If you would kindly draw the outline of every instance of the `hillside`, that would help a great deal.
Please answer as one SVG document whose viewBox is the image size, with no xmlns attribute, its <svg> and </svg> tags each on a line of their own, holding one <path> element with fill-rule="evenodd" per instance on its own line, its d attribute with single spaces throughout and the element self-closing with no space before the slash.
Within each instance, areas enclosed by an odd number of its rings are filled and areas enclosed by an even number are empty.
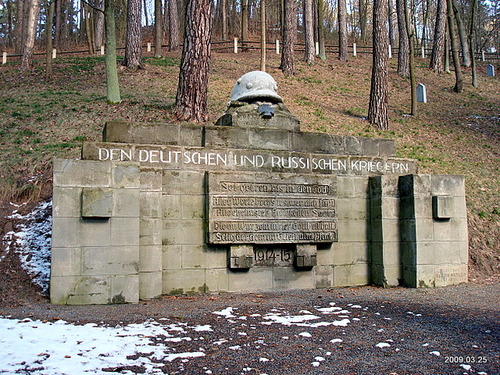
<svg viewBox="0 0 500 375">
<path fill-rule="evenodd" d="M 268 71 L 278 81 L 279 91 L 290 111 L 300 119 L 302 130 L 344 135 L 391 138 L 397 142 L 397 156 L 418 159 L 420 173 L 465 174 L 469 220 L 471 281 L 486 281 L 498 278 L 500 254 L 499 156 L 500 146 L 500 84 L 498 78 L 486 76 L 484 62 L 479 65 L 479 88 L 472 88 L 467 70 L 465 91 L 460 94 L 453 93 L 454 75 L 436 75 L 427 68 L 427 60 L 417 59 L 418 81 L 426 85 L 429 103 L 419 105 L 419 115 L 414 117 L 409 116 L 409 82 L 395 74 L 397 59 L 390 60 L 390 131 L 377 131 L 366 122 L 370 84 L 371 55 L 352 56 L 348 63 L 341 63 L 331 54 L 326 61 L 317 60 L 312 67 L 297 60 L 297 75 L 286 79 L 279 69 L 279 55 L 268 54 Z M 13 210 L 12 203 L 30 202 L 22 210 L 28 210 L 36 201 L 50 197 L 51 161 L 54 156 L 74 158 L 79 156 L 81 143 L 86 140 L 100 141 L 103 124 L 107 121 L 119 119 L 145 122 L 172 121 L 170 110 L 175 98 L 180 54 L 172 54 L 163 59 L 145 58 L 146 69 L 135 72 L 120 70 L 122 104 L 107 105 L 103 57 L 86 56 L 56 59 L 54 63 L 54 77 L 50 81 L 45 78 L 42 62 L 31 73 L 19 72 L 17 63 L 11 62 L 0 67 L 0 215 L 0 230 L 2 237 L 13 225 L 4 217 Z M 238 54 L 214 53 L 212 57 L 209 90 L 210 121 L 214 122 L 224 111 L 234 82 L 245 72 L 258 69 L 259 59 L 256 51 Z"/>
</svg>

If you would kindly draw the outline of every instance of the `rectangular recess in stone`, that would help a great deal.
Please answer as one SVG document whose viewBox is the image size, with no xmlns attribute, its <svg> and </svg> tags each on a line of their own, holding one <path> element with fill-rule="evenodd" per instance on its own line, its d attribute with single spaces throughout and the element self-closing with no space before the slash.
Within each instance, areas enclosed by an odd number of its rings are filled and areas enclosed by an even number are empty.
<svg viewBox="0 0 500 375">
<path fill-rule="evenodd" d="M 450 196 L 432 196 L 432 210 L 434 219 L 439 219 L 443 220 L 449 219 L 455 216 L 454 211 L 454 197 Z"/>
<path fill-rule="evenodd" d="M 250 174 L 215 172 L 208 172 L 207 197 L 208 231 L 208 243 L 215 244 L 267 244 L 300 243 L 329 243 L 337 241 L 337 211 L 335 199 L 336 185 L 336 178 L 332 176 L 328 177 L 305 175 L 299 175 L 258 173 Z"/>
<path fill-rule="evenodd" d="M 83 188 L 82 192 L 81 203 L 81 214 L 82 218 L 108 218 L 112 217 L 113 213 L 113 190 L 109 188 Z"/>
</svg>

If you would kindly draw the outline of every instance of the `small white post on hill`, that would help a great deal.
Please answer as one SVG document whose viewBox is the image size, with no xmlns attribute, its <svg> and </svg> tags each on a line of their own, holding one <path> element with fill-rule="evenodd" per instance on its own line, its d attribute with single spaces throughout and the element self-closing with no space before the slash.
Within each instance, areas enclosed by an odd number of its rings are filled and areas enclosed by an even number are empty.
<svg viewBox="0 0 500 375">
<path fill-rule="evenodd" d="M 315 52 L 316 56 L 319 56 L 319 42 L 315 42 Z"/>
<path fill-rule="evenodd" d="M 2 55 L 2 64 L 6 64 L 7 62 L 7 53 L 5 50 Z"/>
<path fill-rule="evenodd" d="M 238 53 L 238 38 L 235 37 L 234 40 L 234 47 L 233 49 L 235 54 Z"/>
<path fill-rule="evenodd" d="M 147 44 L 147 52 L 151 52 L 151 44 L 149 41 Z"/>
<path fill-rule="evenodd" d="M 101 55 L 105 55 L 105 48 L 103 44 L 100 48 L 100 51 Z"/>
<path fill-rule="evenodd" d="M 425 49 L 422 45 L 421 52 L 421 57 L 424 58 L 425 58 Z"/>
<path fill-rule="evenodd" d="M 427 103 L 427 99 L 426 88 L 422 83 L 419 83 L 417 86 L 417 102 Z"/>
<path fill-rule="evenodd" d="M 485 60 L 485 53 L 483 50 L 481 53 L 482 57 L 482 61 L 484 62 Z"/>
<path fill-rule="evenodd" d="M 280 43 L 278 39 L 277 38 L 275 44 L 276 48 L 275 46 L 276 50 L 276 54 L 280 54 Z"/>
<path fill-rule="evenodd" d="M 357 55 L 357 47 L 356 43 L 353 43 L 353 56 L 356 57 Z"/>
<path fill-rule="evenodd" d="M 392 57 L 392 47 L 389 43 L 388 48 L 388 58 L 391 59 Z"/>
<path fill-rule="evenodd" d="M 55 48 L 53 48 L 52 53 L 52 59 L 56 59 L 57 55 L 57 49 Z"/>
</svg>

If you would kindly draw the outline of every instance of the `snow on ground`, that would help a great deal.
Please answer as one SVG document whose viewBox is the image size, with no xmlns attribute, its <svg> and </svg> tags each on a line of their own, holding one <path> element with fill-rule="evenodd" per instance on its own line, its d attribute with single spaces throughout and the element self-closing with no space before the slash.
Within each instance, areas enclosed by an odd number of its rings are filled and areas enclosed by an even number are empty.
<svg viewBox="0 0 500 375">
<path fill-rule="evenodd" d="M 34 283 L 42 288 L 43 292 L 47 292 L 49 283 L 50 267 L 51 234 L 52 216 L 52 201 L 40 203 L 32 212 L 24 216 L 20 215 L 16 209 L 9 217 L 9 218 L 22 220 L 15 231 L 11 231 L 4 236 L 3 241 L 5 245 L 5 255 L 9 253 L 13 247 L 18 254 L 22 265 L 32 278 Z M 0 260 L 2 262 L 3 256 Z"/>
</svg>

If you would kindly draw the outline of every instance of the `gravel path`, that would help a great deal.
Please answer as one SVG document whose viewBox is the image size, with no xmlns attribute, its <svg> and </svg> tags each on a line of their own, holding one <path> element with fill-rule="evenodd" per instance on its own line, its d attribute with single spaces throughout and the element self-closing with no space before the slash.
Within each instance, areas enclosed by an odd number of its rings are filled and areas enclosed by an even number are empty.
<svg viewBox="0 0 500 375">
<path fill-rule="evenodd" d="M 104 373 L 229 374 L 400 374 L 500 374 L 499 285 L 466 284 L 452 287 L 431 289 L 380 288 L 370 287 L 318 290 L 300 290 L 254 294 L 223 294 L 186 297 L 167 297 L 134 305 L 82 306 L 55 306 L 43 301 L 31 303 L 24 302 L 15 307 L 0 304 L 0 315 L 18 319 L 27 318 L 49 321 L 62 320 L 78 324 L 91 322 L 111 326 L 154 321 L 165 327 L 165 333 L 150 338 L 156 345 L 164 347 L 165 358 L 157 360 L 151 357 L 155 365 L 153 372 L 141 366 L 103 368 Z M 181 353 L 200 353 L 198 357 L 182 357 Z"/>
</svg>

